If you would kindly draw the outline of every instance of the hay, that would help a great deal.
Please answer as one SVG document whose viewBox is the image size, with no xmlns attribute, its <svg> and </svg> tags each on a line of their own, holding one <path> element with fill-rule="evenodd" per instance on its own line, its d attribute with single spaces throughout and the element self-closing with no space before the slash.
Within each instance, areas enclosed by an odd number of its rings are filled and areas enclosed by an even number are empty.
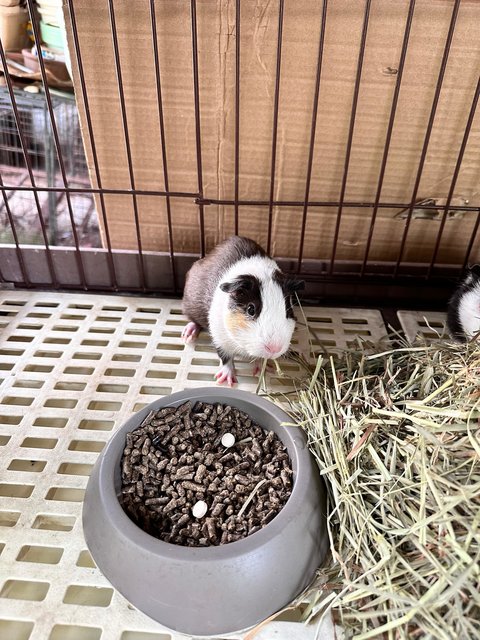
<svg viewBox="0 0 480 640">
<path fill-rule="evenodd" d="M 293 420 L 307 431 L 309 445 L 328 488 L 330 508 L 328 523 L 332 557 L 310 592 L 310 605 L 305 613 L 305 620 L 320 619 L 331 612 L 345 631 L 345 637 L 360 640 L 377 637 L 393 639 L 434 638 L 444 640 L 480 638 L 480 342 L 460 346 L 442 341 L 430 343 L 403 344 L 379 352 L 379 346 L 360 342 L 357 349 L 332 357 L 321 356 L 313 369 L 302 358 L 298 358 L 307 373 L 299 390 L 288 399 Z"/>
</svg>

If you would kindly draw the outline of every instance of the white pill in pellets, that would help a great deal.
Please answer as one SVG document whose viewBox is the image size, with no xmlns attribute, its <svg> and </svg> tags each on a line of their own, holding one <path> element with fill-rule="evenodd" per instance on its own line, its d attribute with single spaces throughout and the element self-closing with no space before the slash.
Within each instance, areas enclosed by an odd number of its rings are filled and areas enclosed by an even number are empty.
<svg viewBox="0 0 480 640">
<path fill-rule="evenodd" d="M 228 448 L 232 447 L 235 443 L 235 438 L 233 434 L 231 433 L 225 433 L 222 438 L 221 442 L 224 447 Z"/>
<path fill-rule="evenodd" d="M 206 513 L 208 508 L 207 503 L 201 500 L 198 500 L 194 505 L 192 509 L 192 513 L 195 518 L 202 518 Z"/>
</svg>

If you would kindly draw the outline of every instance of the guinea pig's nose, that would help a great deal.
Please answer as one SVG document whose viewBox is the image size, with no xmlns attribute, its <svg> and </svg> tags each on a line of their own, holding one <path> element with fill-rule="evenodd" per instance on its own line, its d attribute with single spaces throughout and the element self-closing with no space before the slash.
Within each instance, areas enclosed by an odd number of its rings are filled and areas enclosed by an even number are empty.
<svg viewBox="0 0 480 640">
<path fill-rule="evenodd" d="M 274 355 L 278 353 L 282 350 L 282 346 L 279 343 L 269 342 L 265 344 L 265 348 L 266 352 L 272 355 Z"/>
</svg>

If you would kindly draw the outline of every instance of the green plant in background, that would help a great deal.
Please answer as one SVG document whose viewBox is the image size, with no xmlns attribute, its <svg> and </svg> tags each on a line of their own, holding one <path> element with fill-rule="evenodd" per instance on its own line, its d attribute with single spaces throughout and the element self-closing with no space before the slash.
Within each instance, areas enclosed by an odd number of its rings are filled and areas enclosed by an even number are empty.
<svg viewBox="0 0 480 640">
<path fill-rule="evenodd" d="M 18 240 L 20 244 L 33 245 L 44 245 L 44 240 L 42 235 L 40 232 L 33 230 L 23 230 L 19 229 L 21 230 L 17 230 L 17 234 Z M 4 229 L 0 231 L 0 244 L 14 244 L 14 240 L 13 235 L 10 229 Z"/>
</svg>

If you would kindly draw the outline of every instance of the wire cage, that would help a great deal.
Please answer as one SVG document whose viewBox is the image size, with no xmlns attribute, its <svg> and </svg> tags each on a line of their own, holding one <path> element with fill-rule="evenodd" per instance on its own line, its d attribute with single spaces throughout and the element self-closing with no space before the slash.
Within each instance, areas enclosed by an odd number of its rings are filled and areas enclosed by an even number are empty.
<svg viewBox="0 0 480 640">
<path fill-rule="evenodd" d="M 446 334 L 445 314 L 425 309 L 443 308 L 457 276 L 479 256 L 480 198 L 478 184 L 480 165 L 480 3 L 476 0 L 115 0 L 62 0 L 74 92 L 70 98 L 55 91 L 42 56 L 38 61 L 37 94 L 25 92 L 4 41 L 0 40 L 0 230 L 1 430 L 3 480 L 0 484 L 1 563 L 5 569 L 0 588 L 0 635 L 18 640 L 169 640 L 174 637 L 125 601 L 95 566 L 82 534 L 81 509 L 87 478 L 113 430 L 155 398 L 198 385 L 213 385 L 218 358 L 208 336 L 201 335 L 196 346 L 185 346 L 180 335 L 186 321 L 178 299 L 189 267 L 222 239 L 235 232 L 259 241 L 285 271 L 306 280 L 306 303 L 305 321 L 312 329 L 314 351 L 356 348 L 358 338 L 376 342 L 385 337 L 388 322 L 412 340 L 418 333 L 428 339 Z M 306 608 L 302 605 L 261 631 L 263 637 L 334 637 L 335 633 L 295 629 Z M 249 362 L 240 362 L 237 377 L 243 388 L 254 391 L 259 387 Z M 37 50 L 42 36 L 34 0 L 26 0 Z M 277 379 L 279 394 L 294 389 L 283 376 Z M 294 343 L 303 351 L 310 340 L 306 330 Z M 423 311 L 395 311 L 386 307 Z"/>
<path fill-rule="evenodd" d="M 87 178 L 73 104 L 60 104 L 48 86 L 44 61 L 39 61 L 44 90 L 37 101 L 18 97 L 2 45 L 0 51 L 6 86 L 1 105 L 3 126 L 2 177 L 2 280 L 14 286 L 180 294 L 188 266 L 230 232 L 253 236 L 288 270 L 307 280 L 306 298 L 379 305 L 443 305 L 455 279 L 477 255 L 480 212 L 477 195 L 479 122 L 475 115 L 480 91 L 479 69 L 478 6 L 469 0 L 404 0 L 393 4 L 385 0 L 259 3 L 232 1 L 223 6 L 194 0 L 179 2 L 106 0 L 100 3 L 67 0 L 64 12 L 77 102 L 89 174 Z M 35 240 L 41 247 L 32 252 L 16 212 L 24 197 L 39 231 Z M 31 137 L 39 112 L 45 135 L 41 143 Z M 28 0 L 36 42 L 41 38 L 32 0 Z M 63 235 L 54 231 L 62 214 L 70 227 Z M 100 239 L 91 220 L 98 220 Z"/>
<path fill-rule="evenodd" d="M 38 213 L 35 209 L 35 202 L 32 191 L 19 191 L 15 188 L 28 184 L 29 176 L 21 141 L 12 108 L 8 90 L 0 88 L 0 163 L 2 180 L 13 187 L 0 204 L 0 215 L 3 232 L 2 243 L 11 244 L 15 241 L 12 231 L 14 225 L 20 243 L 42 245 L 44 241 Z M 15 99 L 35 185 L 54 188 L 61 179 L 48 108 L 43 97 L 37 94 L 15 91 Z M 71 185 L 86 188 L 90 184 L 75 100 L 54 95 L 52 103 L 66 174 Z M 55 246 L 73 246 L 72 227 L 68 218 L 68 205 L 64 194 L 51 191 L 40 194 L 40 204 L 47 226 L 49 243 Z M 100 246 L 98 223 L 93 198 L 90 194 L 74 194 L 72 207 L 82 246 Z M 7 205 L 13 223 L 9 224 Z"/>
</svg>

